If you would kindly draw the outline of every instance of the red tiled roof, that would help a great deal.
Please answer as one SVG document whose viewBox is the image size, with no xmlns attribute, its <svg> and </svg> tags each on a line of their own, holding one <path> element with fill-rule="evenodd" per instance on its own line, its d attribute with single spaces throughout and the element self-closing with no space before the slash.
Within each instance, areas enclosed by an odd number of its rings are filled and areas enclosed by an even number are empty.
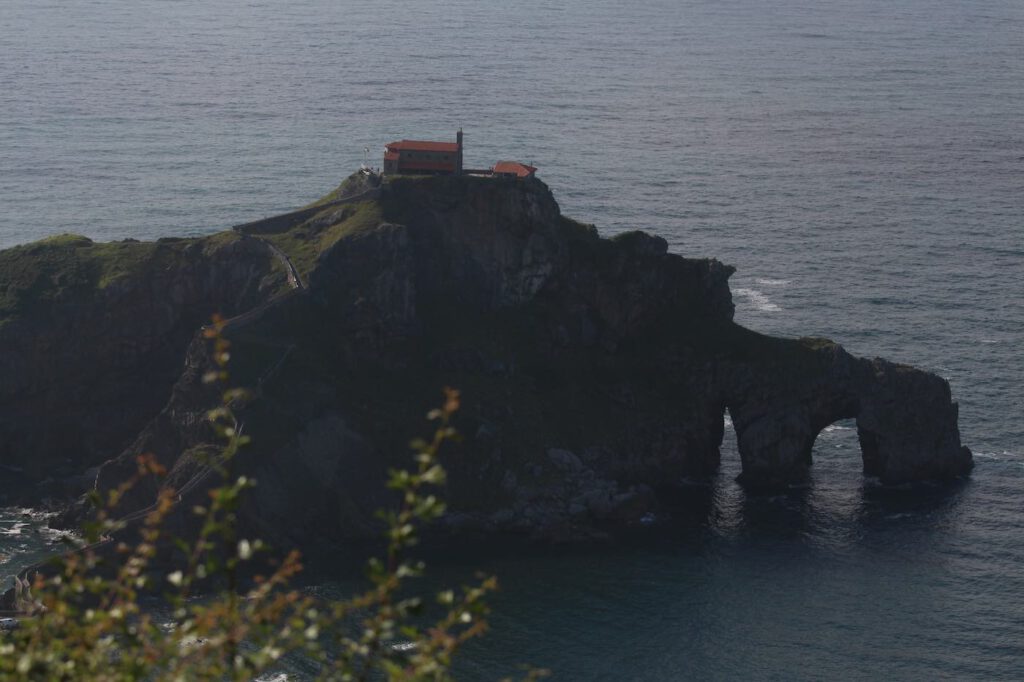
<svg viewBox="0 0 1024 682">
<path fill-rule="evenodd" d="M 393 161 L 399 159 L 399 155 L 397 151 L 392 151 L 388 148 L 385 153 L 384 158 L 387 161 Z"/>
<path fill-rule="evenodd" d="M 401 140 L 385 145 L 388 150 L 406 150 L 432 152 L 442 152 L 457 153 L 459 149 L 458 144 L 453 142 L 418 141 L 414 140 Z"/>
<path fill-rule="evenodd" d="M 511 161 L 499 161 L 493 168 L 494 174 L 509 174 L 513 173 L 520 177 L 526 177 L 537 171 L 537 168 L 529 165 Z"/>
</svg>

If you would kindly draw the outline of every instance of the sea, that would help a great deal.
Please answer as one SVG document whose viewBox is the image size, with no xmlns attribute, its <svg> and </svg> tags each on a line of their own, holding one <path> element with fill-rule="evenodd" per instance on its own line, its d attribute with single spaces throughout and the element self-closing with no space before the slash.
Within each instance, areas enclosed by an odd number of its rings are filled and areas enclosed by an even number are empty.
<svg viewBox="0 0 1024 682">
<path fill-rule="evenodd" d="M 731 281 L 739 323 L 770 334 L 828 336 L 854 353 L 914 364 L 947 378 L 960 408 L 960 430 L 977 463 L 971 478 L 955 486 L 884 490 L 863 479 L 855 430 L 847 421 L 829 426 L 816 441 L 811 486 L 772 496 L 747 495 L 733 480 L 739 469 L 734 437 L 727 431 L 721 474 L 708 486 L 692 486 L 700 507 L 606 543 L 552 547 L 507 541 L 451 547 L 429 559 L 437 582 L 461 581 L 478 568 L 499 575 L 488 636 L 465 651 L 457 670 L 460 680 L 496 680 L 527 664 L 550 669 L 553 680 L 1023 680 L 1024 669 L 1024 4 L 1019 0 L 560 0 L 291 0 L 0 0 L 0 248 L 70 231 L 100 240 L 205 234 L 303 205 L 330 190 L 362 163 L 379 167 L 384 143 L 397 139 L 453 139 L 458 127 L 465 131 L 467 166 L 486 167 L 505 158 L 535 164 L 567 215 L 595 225 L 606 237 L 637 228 L 664 237 L 675 254 L 719 259 L 738 268 Z M 45 554 L 56 540 L 33 509 L 0 513 L 0 573 L 7 575 Z M 358 581 L 340 560 L 308 586 L 320 593 L 342 594 Z"/>
</svg>

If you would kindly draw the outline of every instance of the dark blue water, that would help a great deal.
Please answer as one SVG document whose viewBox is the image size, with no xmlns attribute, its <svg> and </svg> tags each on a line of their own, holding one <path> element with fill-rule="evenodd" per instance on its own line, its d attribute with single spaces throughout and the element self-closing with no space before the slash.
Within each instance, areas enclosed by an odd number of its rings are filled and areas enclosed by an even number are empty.
<svg viewBox="0 0 1024 682">
<path fill-rule="evenodd" d="M 1024 679 L 1024 50 L 1024 4 L 1016 0 L 675 1 L 501 2 L 486 0 L 231 2 L 220 0 L 58 2 L 5 0 L 0 5 L 0 247 L 68 230 L 103 239 L 205 233 L 303 204 L 328 189 L 392 138 L 449 138 L 460 125 L 467 131 L 467 165 L 481 166 L 510 157 L 538 165 L 566 212 L 610 234 L 639 227 L 664 236 L 677 253 L 718 258 L 739 268 L 732 285 L 741 322 L 768 333 L 830 335 L 854 352 L 914 363 L 948 377 L 961 407 L 961 430 L 978 463 L 971 481 L 957 489 L 887 498 L 864 487 L 854 431 L 841 423 L 818 438 L 813 487 L 793 496 L 748 499 L 731 480 L 739 468 L 731 441 L 707 511 L 613 547 L 466 551 L 437 564 L 442 577 L 457 577 L 481 563 L 504 579 L 490 638 L 471 652 L 463 677 L 491 680 L 521 660 L 551 667 L 557 679 Z M 40 547 L 22 526 L 0 538 L 3 563 L 13 570 Z"/>
</svg>

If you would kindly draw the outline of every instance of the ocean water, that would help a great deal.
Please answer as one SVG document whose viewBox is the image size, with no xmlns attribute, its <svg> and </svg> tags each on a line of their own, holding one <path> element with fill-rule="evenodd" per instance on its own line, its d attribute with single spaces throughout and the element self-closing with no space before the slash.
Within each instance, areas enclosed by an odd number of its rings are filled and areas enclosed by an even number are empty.
<svg viewBox="0 0 1024 682">
<path fill-rule="evenodd" d="M 515 1 L 480 0 L 231 2 L 224 0 L 55 1 L 5 0 L 0 5 L 0 248 L 68 230 L 102 239 L 208 233 L 306 203 L 328 190 L 366 159 L 379 166 L 382 144 L 401 137 L 450 139 L 459 125 L 466 130 L 467 165 L 486 166 L 507 157 L 535 164 L 568 215 L 596 224 L 605 236 L 638 227 L 662 236 L 682 255 L 716 257 L 739 268 L 732 281 L 738 321 L 769 334 L 832 336 L 853 352 L 917 364 L 948 378 L 961 408 L 961 430 L 978 463 L 971 480 L 953 488 L 886 493 L 862 480 L 855 430 L 838 423 L 818 437 L 811 488 L 775 497 L 747 497 L 733 481 L 738 465 L 734 441 L 726 440 L 722 473 L 711 489 L 694 489 L 697 508 L 610 546 L 453 548 L 433 562 L 442 582 L 483 566 L 503 579 L 490 636 L 467 653 L 462 679 L 497 679 L 522 661 L 549 667 L 558 680 L 797 679 L 1024 679 L 1024 66 L 1024 4 L 1016 0 L 781 0 Z M 43 553 L 50 540 L 16 509 L 0 514 L 0 572 L 12 572 Z M 315 587 L 330 594 L 351 585 L 341 567 Z"/>
</svg>

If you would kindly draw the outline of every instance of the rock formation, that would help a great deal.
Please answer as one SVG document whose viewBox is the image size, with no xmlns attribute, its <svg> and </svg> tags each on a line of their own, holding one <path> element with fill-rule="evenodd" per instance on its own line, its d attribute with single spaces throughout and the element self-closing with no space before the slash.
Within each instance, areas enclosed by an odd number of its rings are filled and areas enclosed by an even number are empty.
<svg viewBox="0 0 1024 682">
<path fill-rule="evenodd" d="M 0 252 L 0 462 L 8 469 L 1 478 L 11 479 L 20 471 L 28 482 L 71 475 L 102 462 L 124 448 L 166 402 L 170 389 L 180 374 L 184 350 L 200 325 L 217 311 L 229 316 L 253 308 L 283 286 L 284 277 L 271 255 L 257 242 L 230 233 L 203 240 L 164 239 L 152 244 L 133 241 L 97 245 L 87 238 L 66 235 Z"/>
<path fill-rule="evenodd" d="M 742 460 L 741 482 L 751 487 L 788 485 L 806 478 L 816 435 L 839 419 L 856 419 L 866 474 L 890 484 L 963 476 L 972 468 L 971 452 L 960 444 L 955 403 L 944 379 L 910 367 L 854 357 L 829 340 L 770 338 L 735 325 L 728 279 L 734 269 L 718 261 L 669 255 L 665 241 L 638 231 L 603 240 L 592 227 L 565 218 L 543 182 L 462 177 L 397 177 L 376 188 L 356 178 L 319 205 L 294 214 L 240 226 L 235 234 L 168 244 L 170 264 L 118 272 L 105 287 L 84 287 L 49 302 L 21 306 L 14 322 L 0 322 L 3 464 L 72 459 L 70 468 L 84 469 L 109 454 L 96 479 L 101 489 L 124 480 L 137 454 L 152 451 L 171 471 L 166 484 L 200 495 L 207 482 L 202 455 L 216 445 L 203 417 L 218 396 L 199 381 L 209 364 L 207 344 L 196 331 L 200 319 L 216 309 L 236 317 L 228 326 L 233 384 L 254 388 L 255 397 L 238 411 L 253 441 L 236 463 L 260 482 L 241 515 L 254 534 L 280 541 L 357 537 L 375 531 L 373 511 L 389 502 L 383 484 L 387 467 L 405 465 L 408 442 L 445 384 L 461 388 L 464 399 L 457 426 L 466 439 L 448 458 L 448 527 L 573 534 L 606 523 L 634 522 L 659 505 L 690 494 L 681 481 L 713 474 L 718 466 L 725 408 L 732 416 Z M 300 285 L 285 295 L 287 270 L 275 256 L 286 253 Z M 93 249 L 100 245 L 39 243 L 20 250 Z M 57 414 L 70 426 L 53 429 L 26 417 Z M 154 489 L 142 488 L 125 505 L 140 507 L 152 500 Z M 127 361 L 116 339 L 132 339 Z M 51 276 L 36 288 L 47 292 L 56 280 Z M 40 351 L 32 340 L 46 337 L 49 345 Z"/>
</svg>

